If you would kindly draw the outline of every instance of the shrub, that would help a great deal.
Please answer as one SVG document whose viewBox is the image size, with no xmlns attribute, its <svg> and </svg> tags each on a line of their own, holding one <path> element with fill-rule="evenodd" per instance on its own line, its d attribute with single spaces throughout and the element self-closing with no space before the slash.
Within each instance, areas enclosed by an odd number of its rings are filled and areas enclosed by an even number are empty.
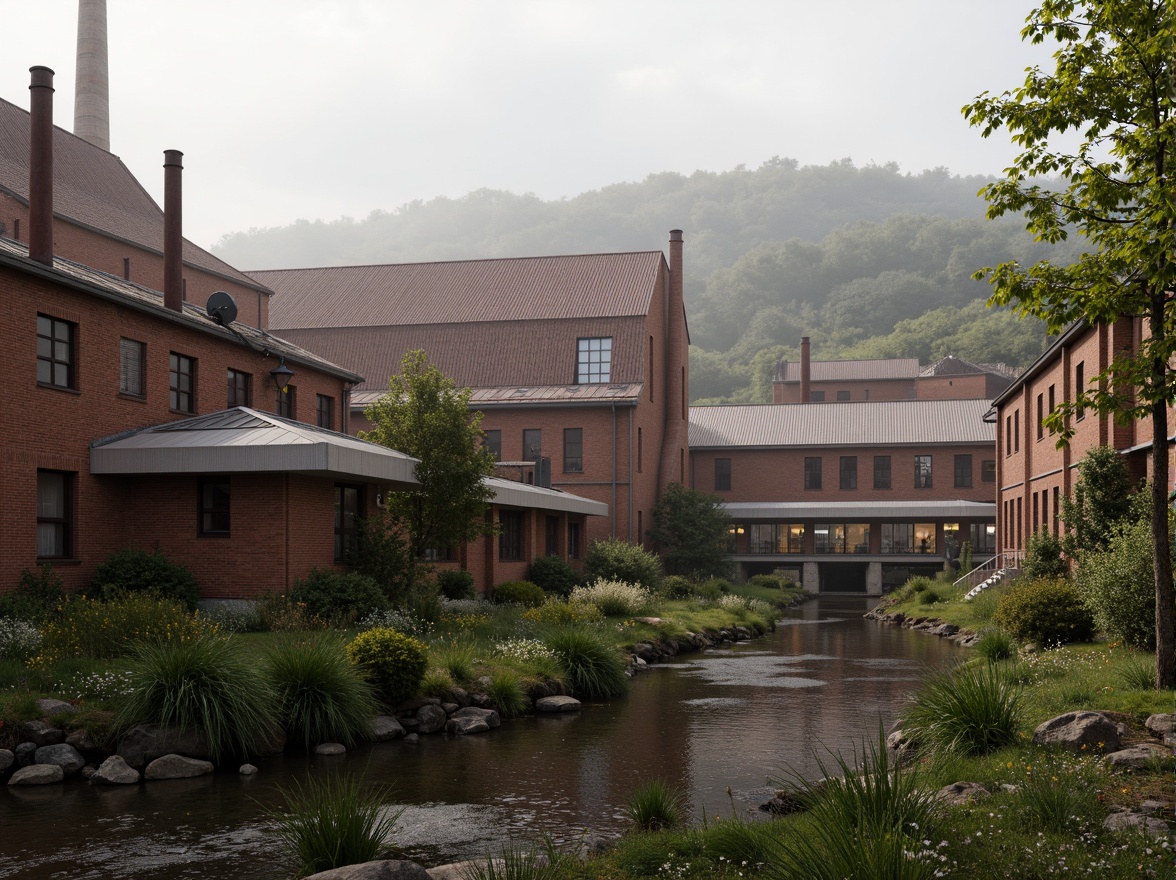
<svg viewBox="0 0 1176 880">
<path fill-rule="evenodd" d="M 534 583 L 527 581 L 514 581 L 504 583 L 494 587 L 491 597 L 494 602 L 500 604 L 516 604 L 528 607 L 538 607 L 545 603 L 547 598 L 542 589 Z"/>
<path fill-rule="evenodd" d="M 269 813 L 276 825 L 276 834 L 297 863 L 299 877 L 374 860 L 381 854 L 403 811 L 388 812 L 383 805 L 387 795 L 385 788 L 364 793 L 353 776 L 339 776 L 320 781 L 310 780 L 305 787 L 297 784 L 293 790 L 281 790 L 286 809 Z"/>
<path fill-rule="evenodd" d="M 712 578 L 704 582 L 699 589 L 699 593 L 706 593 L 708 596 L 713 597 L 719 594 L 726 594 L 730 592 L 733 585 L 726 578 Z"/>
<path fill-rule="evenodd" d="M 190 610 L 195 610 L 199 595 L 199 586 L 194 576 L 185 566 L 171 561 L 161 551 L 151 552 L 134 549 L 127 549 L 110 554 L 95 570 L 91 583 L 91 591 L 96 598 L 102 599 L 118 593 L 148 592 L 183 603 Z"/>
<path fill-rule="evenodd" d="M 120 596 L 115 594 L 106 602 L 79 595 L 64 605 L 60 614 L 42 626 L 41 654 L 35 659 L 36 665 L 47 666 L 66 658 L 77 657 L 108 659 L 132 653 L 139 644 L 189 641 L 199 638 L 208 628 L 201 617 L 188 611 L 180 602 L 147 593 L 132 593 Z"/>
<path fill-rule="evenodd" d="M 975 646 L 978 654 L 990 663 L 1011 659 L 1015 653 L 1015 645 L 1010 635 L 998 627 L 993 627 L 984 630 Z"/>
<path fill-rule="evenodd" d="M 391 628 L 406 635 L 417 637 L 427 636 L 433 629 L 432 622 L 416 617 L 411 611 L 395 608 L 391 608 L 380 611 L 371 612 L 358 621 L 357 626 L 361 631 L 380 627 Z"/>
<path fill-rule="evenodd" d="M 684 795 L 661 778 L 653 778 L 641 784 L 629 794 L 623 812 L 635 828 L 644 831 L 655 831 L 676 828 L 682 824 L 686 814 L 686 807 Z"/>
<path fill-rule="evenodd" d="M 1032 580 L 1021 578 L 1009 586 L 1000 597 L 993 620 L 1019 641 L 1034 641 L 1043 646 L 1091 640 L 1094 633 L 1094 621 L 1074 586 L 1065 579 Z"/>
<path fill-rule="evenodd" d="M 524 620 L 544 626 L 561 626 L 579 623 L 603 621 L 604 616 L 596 605 L 580 602 L 565 602 L 558 599 L 549 599 L 545 604 L 525 611 L 522 616 Z"/>
<path fill-rule="evenodd" d="M 1061 539 L 1055 536 L 1043 526 L 1042 529 L 1030 535 L 1027 542 L 1026 553 L 1022 568 L 1022 576 L 1032 579 L 1059 578 L 1069 576 L 1069 566 L 1062 555 L 1063 549 Z"/>
<path fill-rule="evenodd" d="M 693 583 L 687 578 L 680 575 L 667 575 L 662 581 L 660 588 L 660 593 L 667 598 L 673 600 L 679 600 L 689 598 L 693 593 Z"/>
<path fill-rule="evenodd" d="M 517 638 L 497 643 L 493 647 L 494 655 L 522 663 L 532 663 L 542 659 L 555 657 L 554 651 L 539 639 Z"/>
<path fill-rule="evenodd" d="M 587 604 L 595 606 L 605 617 L 632 615 L 647 609 L 652 601 L 652 596 L 647 590 L 636 584 L 615 581 L 598 580 L 588 586 L 576 588 L 569 597 L 572 604 Z"/>
<path fill-rule="evenodd" d="M 511 670 L 499 669 L 492 673 L 486 692 L 502 718 L 513 718 L 524 714 L 530 706 L 530 702 L 523 688 L 519 676 Z"/>
<path fill-rule="evenodd" d="M 454 683 L 463 684 L 470 682 L 473 678 L 476 660 L 476 653 L 473 645 L 465 642 L 452 641 L 433 646 L 430 649 L 438 666 L 445 671 Z"/>
<path fill-rule="evenodd" d="M 427 649 L 423 643 L 389 628 L 379 627 L 361 633 L 346 647 L 349 659 L 361 668 L 386 701 L 392 706 L 412 697 L 418 692 L 427 667 Z"/>
<path fill-rule="evenodd" d="M 14 592 L 0 597 L 0 617 L 8 617 L 39 623 L 48 618 L 66 598 L 63 588 L 61 578 L 54 573 L 50 564 L 46 562 L 35 571 L 23 569 Z"/>
<path fill-rule="evenodd" d="M 257 604 L 253 602 L 234 602 L 232 603 L 219 603 L 203 609 L 201 613 L 204 620 L 223 634 L 255 632 L 264 631 L 266 628 Z"/>
<path fill-rule="evenodd" d="M 580 575 L 571 565 L 559 556 L 551 555 L 538 558 L 533 561 L 528 571 L 527 579 L 538 585 L 547 593 L 563 597 L 568 596 L 574 588 L 580 584 Z"/>
<path fill-rule="evenodd" d="M 593 544 L 588 550 L 585 560 L 585 577 L 587 581 L 604 580 L 618 581 L 640 585 L 650 590 L 657 589 L 663 576 L 660 559 L 640 546 L 620 539 L 610 538 Z"/>
<path fill-rule="evenodd" d="M 940 596 L 938 592 L 932 588 L 922 590 L 918 594 L 918 603 L 921 605 L 934 605 L 940 601 Z"/>
<path fill-rule="evenodd" d="M 136 654 L 129 677 L 131 692 L 116 716 L 115 727 L 120 730 L 141 723 L 198 731 L 203 734 L 214 761 L 225 754 L 248 754 L 254 752 L 272 736 L 277 718 L 277 701 L 273 690 L 253 659 L 244 656 L 228 638 L 206 633 L 198 638 L 141 645 Z"/>
<path fill-rule="evenodd" d="M 40 632 L 34 624 L 27 620 L 16 618 L 0 618 L 0 659 L 8 659 L 27 662 L 35 655 L 42 641 Z"/>
<path fill-rule="evenodd" d="M 933 588 L 934 584 L 933 579 L 923 576 L 916 576 L 907 581 L 903 588 L 906 595 L 908 596 L 922 592 Z"/>
<path fill-rule="evenodd" d="M 573 693 L 589 698 L 606 698 L 624 693 L 628 685 L 624 661 L 618 651 L 599 634 L 582 628 L 559 628 L 547 634 L 545 642 L 557 657 L 565 672 Z"/>
<path fill-rule="evenodd" d="M 783 589 L 783 583 L 781 578 L 775 575 L 767 574 L 759 574 L 751 576 L 748 580 L 748 585 L 774 589 Z"/>
<path fill-rule="evenodd" d="M 915 695 L 913 703 L 904 714 L 904 729 L 923 747 L 936 754 L 985 755 L 1015 742 L 1022 708 L 1022 690 L 996 667 L 985 665 L 933 673 Z"/>
<path fill-rule="evenodd" d="M 476 594 L 473 574 L 469 571 L 446 569 L 437 572 L 437 582 L 440 593 L 446 599 L 452 600 L 471 599 L 475 598 Z"/>
<path fill-rule="evenodd" d="M 1155 647 L 1155 607 L 1154 566 L 1150 523 L 1146 520 L 1126 521 L 1110 528 L 1105 551 L 1083 554 L 1076 578 L 1084 601 L 1092 613 L 1097 627 L 1113 639 L 1120 639 L 1130 646 L 1149 650 Z"/>
<path fill-rule="evenodd" d="M 324 742 L 340 742 L 349 747 L 370 736 L 372 718 L 377 714 L 378 708 L 371 686 L 357 667 L 349 661 L 343 646 L 336 639 L 319 637 L 304 641 L 286 641 L 273 646 L 266 657 L 265 674 L 277 696 L 280 722 L 291 739 L 298 741 L 307 749 Z"/>
<path fill-rule="evenodd" d="M 284 594 L 268 594 L 259 599 L 255 605 L 261 630 L 273 632 L 304 631 L 326 628 L 326 623 L 312 614 L 305 603 L 299 602 Z"/>
<path fill-rule="evenodd" d="M 297 580 L 289 593 L 292 601 L 303 604 L 310 615 L 332 624 L 349 624 L 371 612 L 386 609 L 388 603 L 378 583 L 368 576 L 355 572 L 339 572 L 315 568 L 305 579 Z"/>
</svg>

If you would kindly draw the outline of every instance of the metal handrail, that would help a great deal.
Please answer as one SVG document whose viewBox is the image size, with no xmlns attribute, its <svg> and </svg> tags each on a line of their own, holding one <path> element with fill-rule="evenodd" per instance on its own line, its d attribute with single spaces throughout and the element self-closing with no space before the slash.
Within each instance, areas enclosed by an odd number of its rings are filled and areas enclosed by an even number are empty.
<svg viewBox="0 0 1176 880">
<path fill-rule="evenodd" d="M 991 565 L 992 570 L 995 570 L 1000 566 L 996 564 L 1002 555 L 998 554 L 991 557 L 963 575 L 953 582 L 953 587 L 957 587 L 962 583 L 969 580 L 973 574 L 982 571 L 987 571 Z"/>
<path fill-rule="evenodd" d="M 958 586 L 967 580 L 969 586 L 973 586 L 970 579 L 978 572 L 982 572 L 1012 569 L 1019 569 L 1024 556 L 1024 551 L 1018 550 L 1014 551 L 1004 551 L 989 558 L 953 582 L 953 586 Z"/>
</svg>

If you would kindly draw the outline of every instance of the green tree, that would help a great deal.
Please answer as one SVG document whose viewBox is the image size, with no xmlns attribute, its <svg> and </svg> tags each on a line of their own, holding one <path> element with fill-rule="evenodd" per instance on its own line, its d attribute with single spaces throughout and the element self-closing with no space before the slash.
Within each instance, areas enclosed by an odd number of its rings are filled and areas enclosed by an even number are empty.
<svg viewBox="0 0 1176 880">
<path fill-rule="evenodd" d="M 1067 419 L 1080 407 L 1093 407 L 1124 420 L 1150 417 L 1152 444 L 1151 536 L 1154 554 L 1157 688 L 1176 685 L 1173 627 L 1174 601 L 1167 513 L 1169 480 L 1167 406 L 1176 394 L 1176 373 L 1171 366 L 1176 349 L 1176 310 L 1169 292 L 1176 288 L 1176 185 L 1169 164 L 1176 146 L 1176 121 L 1173 117 L 1173 7 L 1169 0 L 1045 0 L 1029 16 L 1020 36 L 1034 43 L 1057 42 L 1053 72 L 1030 68 L 1021 88 L 995 96 L 985 92 L 962 111 L 986 136 L 1005 128 L 1021 151 L 1003 178 L 983 188 L 990 218 L 1013 212 L 1025 215 L 1028 229 L 1041 240 L 1056 243 L 1075 231 L 1089 244 L 1089 251 L 1068 265 L 1042 261 L 1028 267 L 1013 261 L 980 271 L 993 284 L 992 304 L 1013 304 L 1018 311 L 1043 319 L 1055 334 L 1074 321 L 1109 322 L 1123 315 L 1138 316 L 1144 321 L 1143 338 L 1136 350 L 1118 353 L 1096 382 L 1055 412 L 1050 423 L 1067 442 Z"/>
<path fill-rule="evenodd" d="M 484 480 L 494 473 L 494 458 L 482 448 L 481 413 L 469 411 L 469 390 L 459 389 L 431 363 L 421 349 L 405 353 L 400 374 L 389 379 L 389 392 L 364 411 L 373 428 L 361 437 L 420 459 L 415 472 L 420 487 L 409 492 L 391 493 L 386 503 L 389 526 L 404 530 L 412 559 L 421 560 L 428 549 L 448 547 L 493 531 L 485 518 L 493 493 Z"/>
<path fill-rule="evenodd" d="M 717 496 L 671 482 L 652 511 L 653 528 L 649 530 L 649 535 L 661 548 L 663 563 L 667 573 L 701 578 L 726 576 L 729 572 L 728 544 L 731 519 L 724 509 L 722 500 Z"/>
<path fill-rule="evenodd" d="M 1076 558 L 1081 552 L 1094 552 L 1106 549 L 1114 526 L 1128 516 L 1131 509 L 1131 483 L 1126 466 L 1117 452 L 1110 447 L 1100 446 L 1089 450 L 1078 464 L 1079 479 L 1075 486 L 1073 500 L 1067 498 L 1062 500 L 1061 518 L 1069 531 L 1065 544 L 1066 554 Z"/>
</svg>

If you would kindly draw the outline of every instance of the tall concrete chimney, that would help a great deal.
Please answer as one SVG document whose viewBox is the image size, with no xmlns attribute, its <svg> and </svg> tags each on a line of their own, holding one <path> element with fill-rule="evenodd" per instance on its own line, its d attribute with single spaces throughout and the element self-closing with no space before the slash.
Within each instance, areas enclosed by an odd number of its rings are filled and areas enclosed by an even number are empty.
<svg viewBox="0 0 1176 880">
<path fill-rule="evenodd" d="M 74 134 L 104 150 L 110 150 L 109 129 L 109 85 L 106 0 L 79 0 L 74 120 Z"/>
<path fill-rule="evenodd" d="M 182 312 L 183 301 L 182 212 L 182 151 L 165 149 L 164 235 L 164 306 L 174 311 Z"/>
<path fill-rule="evenodd" d="M 810 402 L 811 394 L 811 373 L 810 350 L 810 340 L 807 336 L 801 338 L 800 348 L 801 352 L 800 375 L 800 403 L 806 403 Z"/>
<path fill-rule="evenodd" d="M 30 168 L 29 191 L 29 257 L 51 267 L 53 259 L 53 69 L 41 66 L 35 66 L 30 69 Z"/>
<path fill-rule="evenodd" d="M 659 492 L 664 491 L 670 483 L 677 482 L 687 485 L 685 462 L 688 449 L 688 402 L 687 369 L 688 349 L 684 308 L 683 279 L 683 235 L 681 230 L 671 230 L 669 242 L 669 291 L 666 305 L 664 433 L 659 468 Z M 645 540 L 643 536 L 638 536 L 637 541 Z"/>
</svg>

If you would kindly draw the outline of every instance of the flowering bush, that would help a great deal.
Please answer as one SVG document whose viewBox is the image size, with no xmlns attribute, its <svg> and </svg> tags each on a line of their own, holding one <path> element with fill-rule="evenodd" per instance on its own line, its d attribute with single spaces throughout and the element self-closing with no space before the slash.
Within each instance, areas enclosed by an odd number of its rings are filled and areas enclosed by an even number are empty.
<svg viewBox="0 0 1176 880">
<path fill-rule="evenodd" d="M 566 625 L 570 624 L 601 621 L 604 617 L 599 608 L 592 604 L 584 602 L 567 602 L 557 599 L 551 599 L 543 605 L 529 609 L 522 614 L 523 620 L 542 625 Z"/>
<path fill-rule="evenodd" d="M 542 659 L 554 659 L 555 653 L 546 645 L 537 639 L 519 638 L 497 643 L 492 647 L 495 655 L 525 663 L 529 663 Z"/>
<path fill-rule="evenodd" d="M 523 605 L 529 607 L 538 607 L 546 601 L 546 596 L 541 588 L 537 585 L 528 581 L 514 581 L 502 583 L 494 587 L 490 597 L 496 604 L 505 604 L 509 603 Z"/>
<path fill-rule="evenodd" d="M 36 650 L 41 645 L 41 633 L 35 625 L 25 620 L 13 618 L 0 618 L 0 658 L 26 661 L 35 654 Z"/>
<path fill-rule="evenodd" d="M 406 609 L 392 608 L 380 611 L 372 611 L 360 620 L 358 624 L 360 630 L 366 630 L 378 628 L 391 628 L 407 635 L 418 636 L 425 636 L 432 632 L 433 625 L 430 621 L 419 618 Z"/>
<path fill-rule="evenodd" d="M 366 674 L 388 703 L 393 705 L 410 698 L 419 691 L 427 666 L 427 648 L 422 642 L 387 627 L 377 627 L 360 633 L 347 647 L 347 654 L 351 661 L 362 668 Z"/>
<path fill-rule="evenodd" d="M 722 608 L 734 610 L 745 610 L 758 616 L 773 618 L 776 613 L 772 605 L 766 601 L 731 594 L 721 596 L 717 604 Z"/>
<path fill-rule="evenodd" d="M 305 603 L 299 602 L 284 594 L 268 594 L 257 601 L 256 608 L 262 630 L 274 632 L 317 630 L 326 628 L 326 623 L 313 615 Z"/>
<path fill-rule="evenodd" d="M 618 581 L 610 581 L 601 579 L 586 587 L 579 587 L 572 591 L 569 601 L 576 604 L 588 604 L 596 606 L 605 616 L 618 616 L 636 614 L 646 609 L 652 601 L 651 592 L 635 584 Z"/>
</svg>

